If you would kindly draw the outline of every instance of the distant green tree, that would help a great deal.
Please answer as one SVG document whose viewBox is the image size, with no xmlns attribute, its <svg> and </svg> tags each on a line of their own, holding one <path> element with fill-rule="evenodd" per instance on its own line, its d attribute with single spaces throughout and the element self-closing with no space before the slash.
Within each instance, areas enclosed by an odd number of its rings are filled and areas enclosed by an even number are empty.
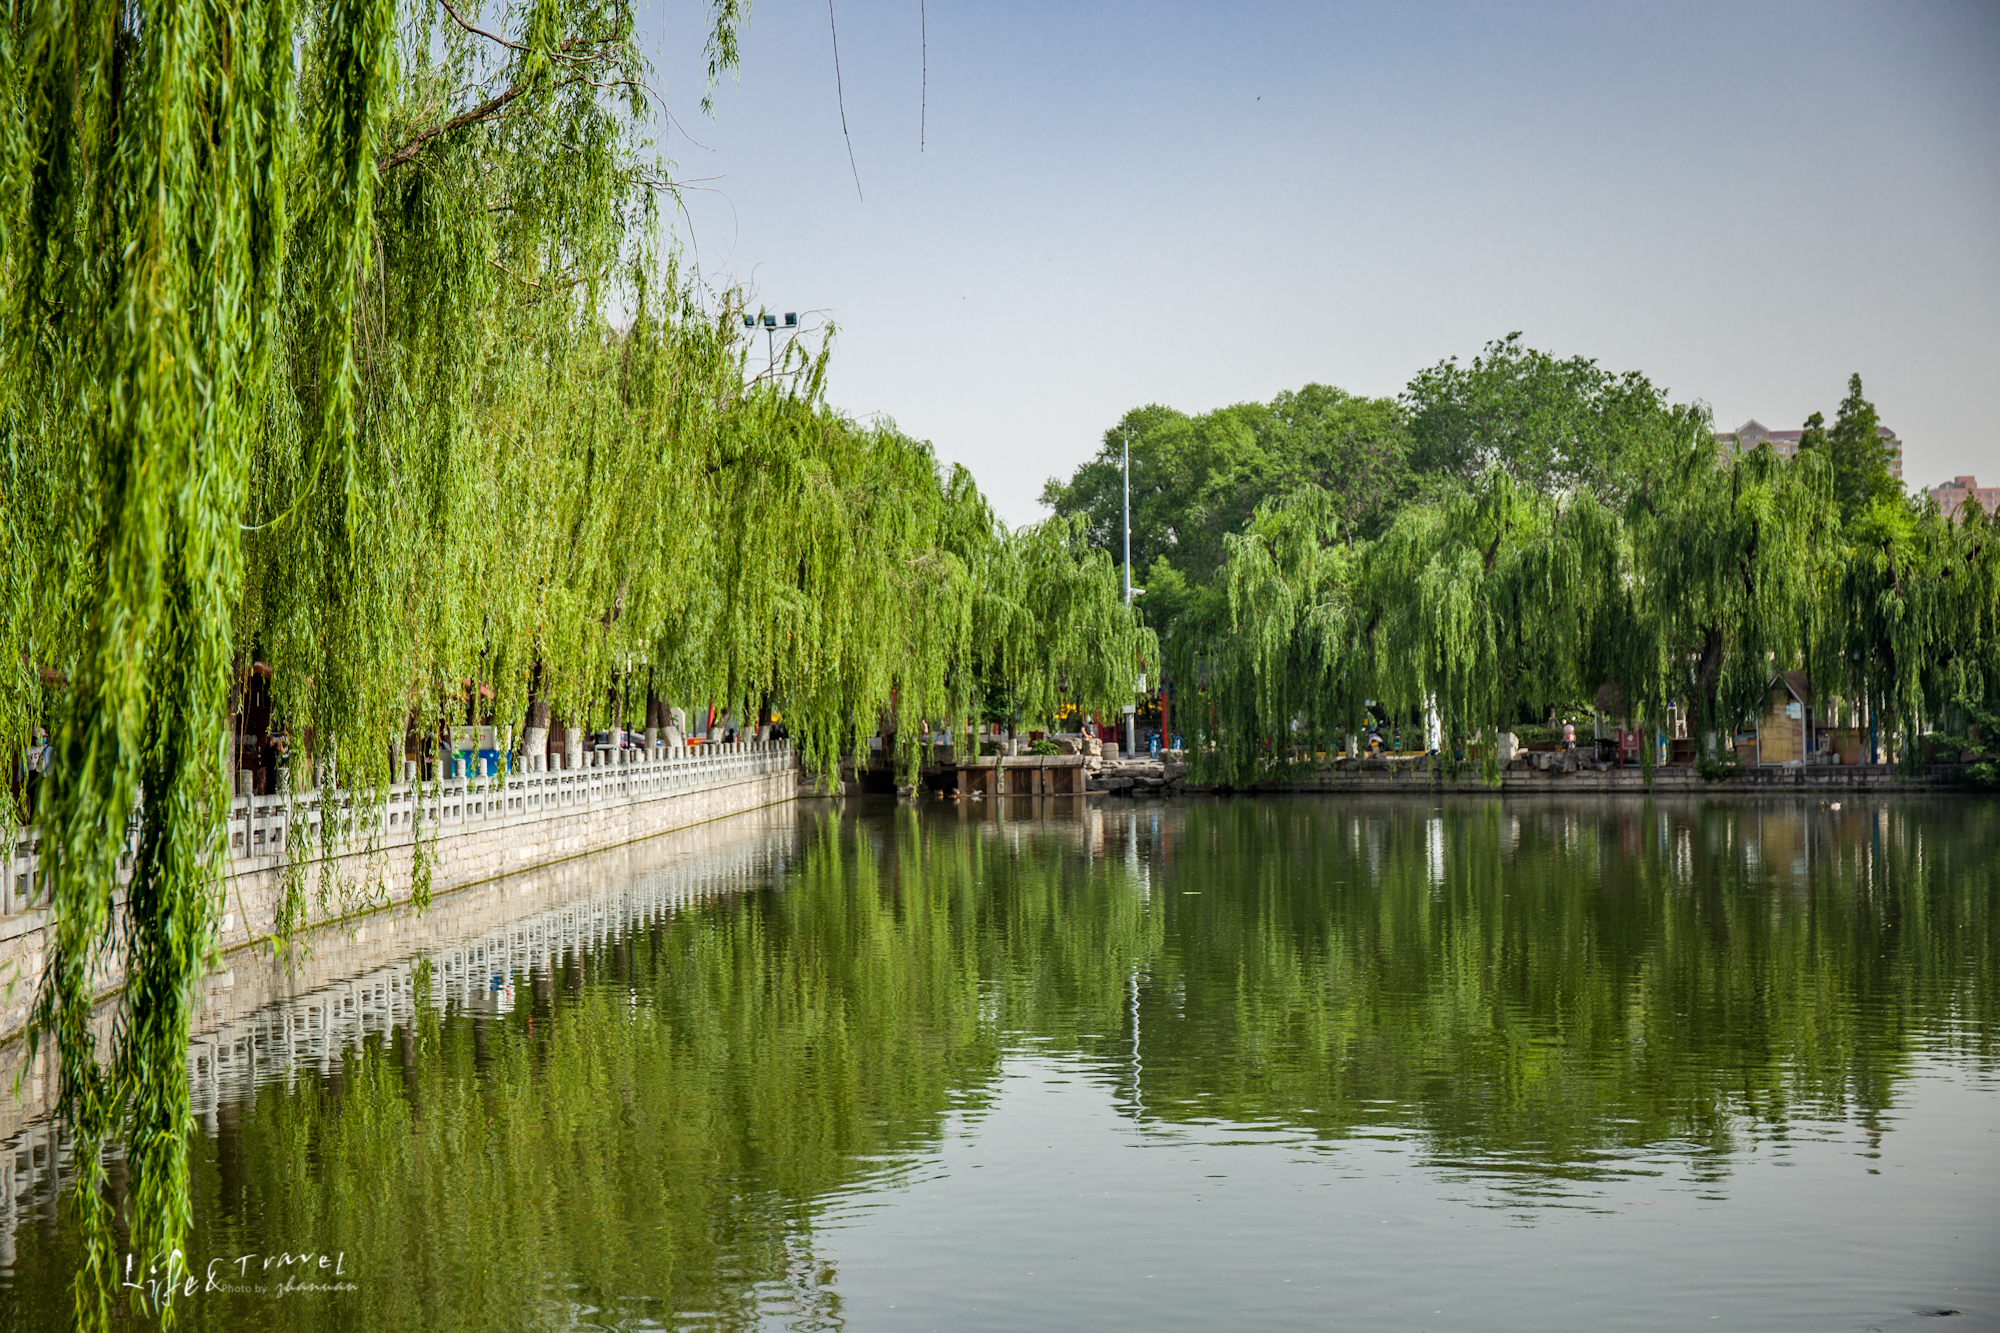
<svg viewBox="0 0 2000 1333">
<path fill-rule="evenodd" d="M 1383 531 L 1411 493 L 1407 435 L 1401 406 L 1393 399 L 1361 397 L 1330 386 L 1309 384 L 1262 404 L 1236 404 L 1195 417 L 1158 405 L 1134 409 L 1106 434 L 1100 454 L 1077 469 L 1068 480 L 1050 479 L 1041 498 L 1062 518 L 1076 518 L 1089 542 L 1122 558 L 1120 453 L 1128 439 L 1131 447 L 1131 555 L 1145 623 L 1159 635 L 1163 674 L 1179 688 L 1218 667 L 1212 646 L 1226 639 L 1231 612 L 1225 571 L 1234 535 L 1244 530 L 1261 508 L 1302 492 L 1318 494 L 1316 509 L 1343 541 L 1364 540 Z"/>
<path fill-rule="evenodd" d="M 1400 407 L 1391 399 L 1367 399 L 1327 385 L 1309 384 L 1262 404 L 1237 404 L 1194 417 L 1157 404 L 1132 410 L 1104 436 L 1102 450 L 1065 480 L 1050 479 L 1041 498 L 1060 516 L 1081 515 L 1090 541 L 1121 558 L 1121 451 L 1128 441 L 1131 449 L 1132 557 L 1135 571 L 1150 569 L 1161 557 L 1197 584 L 1209 580 L 1225 559 L 1224 537 L 1241 529 L 1262 503 L 1313 485 L 1332 493 L 1342 531 L 1365 537 L 1381 531 L 1407 493 L 1407 439 Z"/>
<path fill-rule="evenodd" d="M 1212 483 L 1211 515 L 1228 521 L 1228 531 L 1240 531 L 1264 502 L 1312 485 L 1330 493 L 1333 516 L 1344 534 L 1361 539 L 1373 538 L 1386 527 L 1409 494 L 1408 435 L 1403 413 L 1394 399 L 1358 397 L 1334 387 L 1315 383 L 1278 395 L 1265 408 L 1244 410 L 1268 465 L 1254 472 L 1246 470 L 1219 476 Z"/>
<path fill-rule="evenodd" d="M 1815 449 L 1824 449 L 1827 444 L 1827 436 L 1823 414 L 1816 411 L 1804 421 L 1799 449 L 1801 453 Z"/>
<path fill-rule="evenodd" d="M 1523 345 L 1518 331 L 1491 343 L 1466 366 L 1451 357 L 1415 375 L 1401 397 L 1409 419 L 1412 466 L 1426 494 L 1443 494 L 1498 470 L 1534 491 L 1550 494 L 1587 491 L 1614 507 L 1626 498 L 1647 461 L 1675 455 L 1685 422 L 1663 393 L 1638 371 L 1615 375 L 1583 356 L 1561 359 Z"/>
<path fill-rule="evenodd" d="M 1135 570 L 1144 569 L 1162 555 L 1184 569 L 1205 565 L 1212 570 L 1216 556 L 1195 554 L 1207 525 L 1204 493 L 1211 475 L 1234 468 L 1254 447 L 1253 436 L 1236 409 L 1225 408 L 1197 417 L 1164 406 L 1151 405 L 1131 410 L 1104 435 L 1099 455 L 1080 466 L 1066 483 L 1052 478 L 1044 487 L 1042 499 L 1060 517 L 1081 516 L 1089 542 L 1123 560 L 1121 452 L 1130 446 L 1132 555 Z"/>
<path fill-rule="evenodd" d="M 1881 437 L 1878 411 L 1863 395 L 1861 376 L 1857 373 L 1850 376 L 1847 396 L 1840 404 L 1833 428 L 1825 436 L 1825 443 L 1832 469 L 1834 493 L 1844 518 L 1852 520 L 1879 501 L 1894 502 L 1902 498 L 1902 488 L 1889 470 L 1889 450 Z"/>
</svg>

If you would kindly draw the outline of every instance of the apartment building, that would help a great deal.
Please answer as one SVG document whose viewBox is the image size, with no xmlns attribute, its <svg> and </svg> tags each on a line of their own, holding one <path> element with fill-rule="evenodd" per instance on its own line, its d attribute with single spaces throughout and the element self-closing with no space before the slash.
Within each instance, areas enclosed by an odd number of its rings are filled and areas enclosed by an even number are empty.
<svg viewBox="0 0 2000 1333">
<path fill-rule="evenodd" d="M 1961 506 L 1969 499 L 1976 499 L 1985 514 L 1992 515 L 2000 505 L 2000 486 L 1980 487 L 1973 475 L 1956 476 L 1952 481 L 1931 489 L 1929 493 L 1947 519 L 1955 519 Z"/>
<path fill-rule="evenodd" d="M 1768 442 L 1781 457 L 1791 458 L 1797 453 L 1804 430 L 1770 430 L 1752 418 L 1733 432 L 1719 434 L 1718 439 L 1735 441 L 1740 450 L 1752 450 Z M 1903 452 L 1901 440 L 1892 429 L 1882 425 L 1877 431 L 1888 451 L 1888 469 L 1898 482 L 1903 481 Z"/>
</svg>

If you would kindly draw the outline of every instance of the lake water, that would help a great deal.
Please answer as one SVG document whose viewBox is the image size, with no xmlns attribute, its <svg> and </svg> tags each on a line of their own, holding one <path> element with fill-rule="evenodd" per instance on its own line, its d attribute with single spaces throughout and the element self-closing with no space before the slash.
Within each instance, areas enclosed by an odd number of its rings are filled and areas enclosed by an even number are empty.
<svg viewBox="0 0 2000 1333">
<path fill-rule="evenodd" d="M 178 1299 L 179 1326 L 199 1329 L 1014 1328 L 1524 1330 L 2000 1329 L 2000 804 L 1990 800 L 1763 801 L 1248 799 L 1145 803 L 1013 800 L 993 806 L 810 805 L 722 832 L 736 868 L 709 884 L 699 864 L 651 871 L 465 928 L 448 946 L 383 958 L 210 1033 L 194 1065 L 200 1115 L 190 1267 L 231 1287 Z M 12 1200 L 0 1312 L 13 1329 L 61 1327 L 77 1248 L 45 1175 Z"/>
</svg>

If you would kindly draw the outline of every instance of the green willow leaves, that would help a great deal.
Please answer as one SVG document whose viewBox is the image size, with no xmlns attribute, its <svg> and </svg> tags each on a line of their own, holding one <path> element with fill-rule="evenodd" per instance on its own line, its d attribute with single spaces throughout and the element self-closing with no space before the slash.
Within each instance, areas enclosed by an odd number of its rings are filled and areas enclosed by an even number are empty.
<svg viewBox="0 0 2000 1333">
<path fill-rule="evenodd" d="M 56 733 L 56 764 L 33 812 L 55 912 L 31 1037 L 58 1052 L 61 1114 L 87 1170 L 75 1197 L 89 1240 L 78 1320 L 102 1323 L 120 1249 L 102 1186 L 101 1150 L 122 1138 L 131 1172 L 130 1247 L 169 1250 L 186 1228 L 187 989 L 212 956 L 236 689 L 263 662 L 288 730 L 311 751 L 293 777 L 382 793 L 407 751 L 448 719 L 584 726 L 619 720 L 632 696 L 781 711 L 810 762 L 824 769 L 892 707 L 912 719 L 964 716 L 984 690 L 1112 707 L 1126 698 L 1151 641 L 1117 599 L 1111 567 L 1062 527 L 1008 534 L 963 472 L 943 473 L 928 446 L 825 407 L 826 347 L 748 377 L 733 293 L 707 293 L 662 250 L 660 211 L 674 187 L 647 134 L 661 108 L 629 5 L 588 0 L 457 6 L 420 0 L 24 1 L 0 22 L 0 525 L 0 746 L 15 755 L 42 722 Z M 740 0 L 709 4 L 711 82 L 736 65 Z M 125 1002 L 103 1053 L 91 1023 L 96 995 L 122 968 Z"/>
<path fill-rule="evenodd" d="M 5 271 L 4 397 L 9 531 L 24 549 L 4 607 L 7 670 L 27 673 L 8 690 L 7 740 L 18 740 L 47 670 L 69 681 L 55 729 L 58 758 L 38 821 L 55 908 L 31 1036 L 56 1046 L 61 1114 L 74 1138 L 88 1251 L 77 1289 L 79 1323 L 100 1322 L 116 1278 L 118 1242 L 103 1194 L 103 1146 L 122 1135 L 131 1174 L 130 1244 L 143 1252 L 174 1246 L 187 1225 L 185 1049 L 192 978 L 207 961 L 227 787 L 222 763 L 254 446 L 282 345 L 281 306 L 291 284 L 301 304 L 324 312 L 313 346 L 322 364 L 345 365 L 350 349 L 349 257 L 364 249 L 369 197 L 353 158 L 372 152 L 373 110 L 389 80 L 391 10 L 366 1 L 332 6 L 306 36 L 289 4 L 21 5 L 10 14 L 3 79 L 8 133 L 0 211 Z M 115 939 L 127 997 L 106 1064 L 99 1062 L 91 1009 Z M 301 265 L 291 253 L 295 175 L 321 182 L 302 231 L 336 259 Z M 292 133 L 302 80 L 335 90 L 317 129 Z M 324 398 L 318 430 L 346 435 L 339 393 Z M 113 909 L 120 863 L 130 860 L 122 912 Z M 145 820 L 132 840 L 124 834 L 144 800 Z"/>
<path fill-rule="evenodd" d="M 1858 717 L 1907 763 L 1922 762 L 1926 729 L 1957 734 L 2000 707 L 2000 541 L 1975 505 L 1949 523 L 1924 499 L 1907 499 L 1889 471 L 1876 412 L 1854 376 L 1831 432 L 1816 413 L 1795 458 L 1738 449 L 1699 404 L 1677 404 L 1637 372 L 1614 375 L 1585 358 L 1557 359 L 1508 336 L 1465 365 L 1449 359 L 1416 375 L 1398 402 L 1361 400 L 1323 386 L 1190 419 L 1163 407 L 1137 408 L 1106 434 L 1102 453 L 1044 496 L 1105 546 L 1116 547 L 1121 456 L 1131 447 L 1134 561 L 1147 563 L 1143 609 L 1160 636 L 1176 728 L 1188 742 L 1196 776 L 1233 784 L 1252 783 L 1361 730 L 1364 717 L 1397 723 L 1494 774 L 1499 730 L 1604 703 L 1638 729 L 1664 728 L 1677 708 L 1700 746 L 1718 751 L 1763 698 L 1776 670 L 1804 669 L 1819 703 L 1844 721 Z"/>
</svg>

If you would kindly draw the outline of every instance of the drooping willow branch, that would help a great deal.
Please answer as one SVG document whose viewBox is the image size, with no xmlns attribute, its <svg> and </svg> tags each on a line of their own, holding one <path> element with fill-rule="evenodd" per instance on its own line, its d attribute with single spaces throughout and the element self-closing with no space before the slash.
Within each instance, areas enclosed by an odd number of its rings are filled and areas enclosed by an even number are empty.
<svg viewBox="0 0 2000 1333">
<path fill-rule="evenodd" d="M 889 426 L 860 426 L 824 406 L 828 347 L 751 379 L 732 298 L 705 301 L 662 250 L 656 200 L 672 174 L 650 154 L 647 72 L 626 11 L 577 0 L 520 5 L 485 26 L 426 0 L 267 0 L 229 12 L 182 1 L 18 6 L 0 53 L 0 235 L 7 317 L 1 323 L 0 738 L 11 753 L 48 722 L 60 757 L 35 813 L 55 908 L 31 1037 L 58 1057 L 58 1111 L 83 1163 L 73 1199 L 90 1259 L 77 1284 L 79 1324 L 102 1326 L 116 1290 L 120 1242 L 104 1192 L 100 1150 L 122 1139 L 131 1171 L 131 1245 L 150 1253 L 173 1249 L 187 1226 L 185 1043 L 192 986 L 213 954 L 230 774 L 258 739 L 233 732 L 231 690 L 244 660 L 270 663 L 274 726 L 293 743 L 293 787 L 336 779 L 366 807 L 453 723 L 587 726 L 621 720 L 631 695 L 780 713 L 817 771 L 827 772 L 893 709 L 907 722 L 967 715 L 989 693 L 1045 704 L 1126 699 L 1149 640 L 1117 598 L 1109 565 L 1062 528 L 1006 533 L 967 476 Z M 129 978 L 113 1049 L 101 1059 L 90 1017 L 109 965 Z M 712 3 L 711 74 L 733 65 L 739 4 Z M 116 834 L 137 814 L 142 837 L 128 872 Z M 460 88 L 503 88 L 440 122 Z M 315 903 L 298 877 L 287 897 L 301 915 Z M 312 853 L 340 851 L 335 818 Z"/>
</svg>

